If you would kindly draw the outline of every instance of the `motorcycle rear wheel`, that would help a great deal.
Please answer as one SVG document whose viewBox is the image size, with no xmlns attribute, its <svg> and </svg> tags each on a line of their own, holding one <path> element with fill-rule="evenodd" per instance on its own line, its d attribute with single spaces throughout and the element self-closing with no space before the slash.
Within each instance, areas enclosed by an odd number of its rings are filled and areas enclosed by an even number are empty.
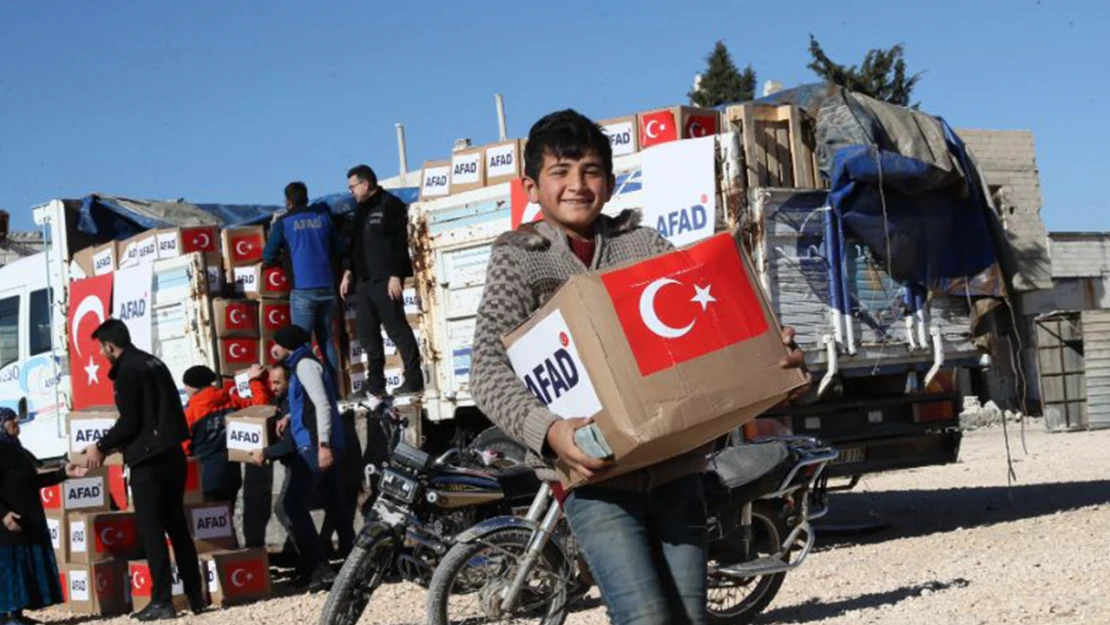
<svg viewBox="0 0 1110 625">
<path fill-rule="evenodd" d="M 395 536 L 390 529 L 383 526 L 375 529 L 375 535 L 368 544 L 356 544 L 345 561 L 330 591 L 319 621 L 319 625 L 355 625 L 361 617 L 373 593 L 382 582 L 392 566 L 397 545 Z"/>
<path fill-rule="evenodd" d="M 769 605 L 780 589 L 785 577 L 784 572 L 738 580 L 727 576 L 710 574 L 708 579 L 707 606 L 709 625 L 747 625 Z M 753 507 L 753 536 L 752 552 L 755 557 L 765 557 L 775 554 L 788 534 L 788 529 L 779 508 L 764 502 L 757 502 Z M 734 552 L 740 549 L 739 534 L 735 532 L 716 545 L 710 545 L 710 558 L 714 560 L 714 553 L 726 549 Z"/>
<path fill-rule="evenodd" d="M 536 562 L 512 614 L 499 615 L 499 592 L 510 584 L 532 536 L 529 530 L 522 528 L 504 528 L 490 533 L 472 542 L 455 544 L 435 570 L 428 592 L 426 622 L 430 625 L 496 623 L 535 623 L 539 625 L 560 625 L 565 621 L 568 611 L 571 568 L 555 545 L 550 542 Z"/>
</svg>

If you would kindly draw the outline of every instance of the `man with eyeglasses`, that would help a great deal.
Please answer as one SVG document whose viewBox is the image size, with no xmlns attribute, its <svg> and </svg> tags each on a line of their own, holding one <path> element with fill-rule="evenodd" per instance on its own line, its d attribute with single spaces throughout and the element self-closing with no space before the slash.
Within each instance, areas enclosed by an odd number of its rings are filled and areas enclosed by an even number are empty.
<svg viewBox="0 0 1110 625">
<path fill-rule="evenodd" d="M 378 396 L 385 396 L 385 355 L 381 332 L 382 326 L 401 354 L 404 366 L 404 380 L 402 385 L 393 391 L 395 395 L 420 393 L 424 386 L 419 353 L 414 334 L 405 317 L 403 298 L 403 280 L 413 275 L 408 243 L 408 208 L 395 196 L 378 186 L 376 174 L 369 166 L 362 164 L 348 170 L 348 188 L 357 203 L 348 249 L 350 253 L 349 266 L 343 275 L 339 291 L 343 298 L 355 297 L 359 340 L 365 351 L 368 363 L 365 392 Z"/>
</svg>

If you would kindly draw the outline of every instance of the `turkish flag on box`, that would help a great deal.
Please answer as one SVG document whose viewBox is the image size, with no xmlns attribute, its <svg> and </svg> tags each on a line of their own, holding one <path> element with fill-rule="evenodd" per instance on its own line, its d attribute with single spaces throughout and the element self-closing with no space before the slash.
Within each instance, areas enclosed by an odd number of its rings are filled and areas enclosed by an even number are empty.
<svg viewBox="0 0 1110 625">
<path fill-rule="evenodd" d="M 70 514 L 68 523 L 70 560 L 77 563 L 88 563 L 114 558 L 129 559 L 139 557 L 141 549 L 137 524 L 133 512 L 103 512 L 95 513 Z"/>
<path fill-rule="evenodd" d="M 277 331 L 291 323 L 291 313 L 289 300 L 273 299 L 261 301 L 259 312 L 259 322 L 262 332 L 263 340 L 272 338 Z"/>
<path fill-rule="evenodd" d="M 261 548 L 215 552 L 200 555 L 201 565 L 206 577 L 210 600 L 213 606 L 221 607 L 270 596 L 271 583 L 267 550 Z"/>
<path fill-rule="evenodd" d="M 146 607 L 152 601 L 153 585 L 153 580 L 147 560 L 135 560 L 129 563 L 130 591 L 133 609 L 136 613 Z M 173 564 L 171 568 L 172 579 L 171 584 L 171 600 L 175 609 L 181 612 L 189 607 L 187 598 L 177 565 Z"/>
<path fill-rule="evenodd" d="M 288 296 L 291 288 L 291 284 L 285 271 L 282 267 L 274 266 L 267 266 L 262 268 L 261 283 L 259 289 L 261 296 L 265 298 L 279 298 Z"/>
<path fill-rule="evenodd" d="M 229 338 L 233 337 L 254 338 L 259 337 L 258 308 L 258 302 L 217 298 L 212 301 L 214 319 L 218 338 Z"/>
<path fill-rule="evenodd" d="M 803 372 L 780 368 L 779 361 L 786 354 L 778 325 L 748 263 L 733 237 L 724 233 L 687 248 L 600 273 L 574 276 L 531 318 L 504 338 L 512 366 L 527 388 L 552 411 L 565 418 L 593 417 L 617 461 L 609 476 L 618 475 L 687 453 L 752 419 L 809 382 Z M 560 479 L 570 488 L 586 481 L 559 465 Z"/>
<path fill-rule="evenodd" d="M 98 342 L 92 338 L 92 333 L 110 316 L 114 278 L 112 272 L 102 275 L 77 281 L 71 283 L 67 324 L 68 333 L 73 410 L 79 410 L 92 406 L 114 405 L 113 385 L 107 376 L 111 366 L 100 352 Z"/>
<path fill-rule="evenodd" d="M 206 254 L 219 253 L 219 235 L 217 226 L 198 226 L 196 227 L 184 227 L 180 229 L 180 238 L 183 253 L 201 252 Z"/>
<path fill-rule="evenodd" d="M 243 226 L 241 227 L 228 228 L 221 231 L 225 265 L 227 269 L 255 264 L 262 262 L 262 255 L 265 244 L 264 228 L 260 226 Z"/>
<path fill-rule="evenodd" d="M 104 616 L 123 614 L 127 609 L 128 565 L 124 560 L 109 560 L 90 564 L 78 564 L 60 565 L 65 571 L 64 576 L 68 584 L 65 592 L 70 611 L 81 614 L 92 614 Z"/>
<path fill-rule="evenodd" d="M 713 110 L 682 106 L 676 106 L 639 114 L 640 145 L 644 148 L 680 139 L 697 138 L 717 134 L 719 126 L 718 121 L 719 113 Z"/>
<path fill-rule="evenodd" d="M 259 362 L 259 340 L 248 338 L 226 338 L 218 340 L 221 374 L 224 375 L 233 376 L 236 371 L 247 368 L 251 365 Z"/>
</svg>

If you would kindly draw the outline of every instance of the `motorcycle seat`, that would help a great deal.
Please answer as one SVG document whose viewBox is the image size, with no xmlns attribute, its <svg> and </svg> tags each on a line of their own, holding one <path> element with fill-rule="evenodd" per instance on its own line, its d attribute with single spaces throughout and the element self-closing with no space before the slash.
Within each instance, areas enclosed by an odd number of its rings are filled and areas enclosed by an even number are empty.
<svg viewBox="0 0 1110 625">
<path fill-rule="evenodd" d="M 765 477 L 783 477 L 791 464 L 791 453 L 786 444 L 778 441 L 747 444 L 730 447 L 715 454 L 709 459 L 708 473 L 714 477 L 718 487 L 731 491 L 741 488 Z"/>
<path fill-rule="evenodd" d="M 534 469 L 523 465 L 517 465 L 496 472 L 492 476 L 500 485 L 507 498 L 513 498 L 518 496 L 533 495 L 539 490 L 541 483 L 537 477 Z"/>
</svg>

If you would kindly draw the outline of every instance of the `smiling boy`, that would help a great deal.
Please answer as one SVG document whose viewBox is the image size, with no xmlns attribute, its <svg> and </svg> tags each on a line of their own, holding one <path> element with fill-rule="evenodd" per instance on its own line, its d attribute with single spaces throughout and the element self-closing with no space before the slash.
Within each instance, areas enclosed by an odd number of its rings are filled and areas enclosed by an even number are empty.
<svg viewBox="0 0 1110 625">
<path fill-rule="evenodd" d="M 705 450 L 697 450 L 631 473 L 603 479 L 611 463 L 585 455 L 575 444 L 574 431 L 590 423 L 588 419 L 561 419 L 536 398 L 515 375 L 501 339 L 543 305 L 571 276 L 652 257 L 675 249 L 656 230 L 638 226 L 638 214 L 628 210 L 615 217 L 601 214 L 615 187 L 610 141 L 597 124 L 571 109 L 546 115 L 531 128 L 526 149 L 524 187 L 531 201 L 541 206 L 543 220 L 500 235 L 493 246 L 484 293 L 477 315 L 472 372 L 472 392 L 480 409 L 496 424 L 529 449 L 529 461 L 543 480 L 555 480 L 549 464 L 558 458 L 575 471 L 596 481 L 573 490 L 563 503 L 567 518 L 597 581 L 613 623 L 704 623 L 706 594 L 706 518 L 704 497 L 699 475 L 705 467 Z M 799 352 L 784 361 L 784 366 L 797 366 Z"/>
</svg>

